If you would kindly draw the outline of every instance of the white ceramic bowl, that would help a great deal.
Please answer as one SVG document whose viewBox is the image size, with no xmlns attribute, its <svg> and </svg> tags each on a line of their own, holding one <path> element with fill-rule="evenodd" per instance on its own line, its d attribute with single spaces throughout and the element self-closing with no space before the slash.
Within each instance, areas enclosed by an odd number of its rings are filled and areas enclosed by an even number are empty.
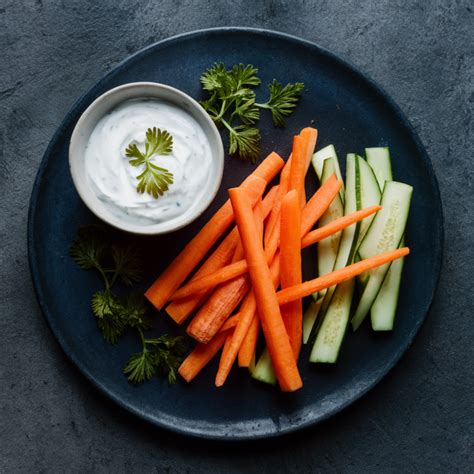
<svg viewBox="0 0 474 474">
<path fill-rule="evenodd" d="M 214 198 L 221 184 L 224 165 L 224 152 L 221 137 L 215 125 L 200 104 L 188 95 L 172 87 L 158 83 L 146 82 L 138 82 L 123 85 L 110 90 L 99 97 L 87 108 L 78 121 L 72 134 L 69 149 L 69 165 L 74 184 L 81 198 L 90 210 L 98 217 L 110 225 L 125 231 L 138 234 L 153 235 L 168 233 L 179 229 L 190 223 L 202 214 Z M 174 104 L 188 113 L 195 119 L 204 132 L 209 141 L 212 157 L 210 176 L 207 182 L 207 191 L 198 206 L 194 207 L 193 212 L 160 223 L 149 225 L 139 225 L 125 222 L 110 212 L 103 202 L 99 200 L 89 185 L 86 178 L 84 158 L 86 149 L 90 136 L 99 120 L 123 102 L 134 98 L 156 98 Z"/>
</svg>

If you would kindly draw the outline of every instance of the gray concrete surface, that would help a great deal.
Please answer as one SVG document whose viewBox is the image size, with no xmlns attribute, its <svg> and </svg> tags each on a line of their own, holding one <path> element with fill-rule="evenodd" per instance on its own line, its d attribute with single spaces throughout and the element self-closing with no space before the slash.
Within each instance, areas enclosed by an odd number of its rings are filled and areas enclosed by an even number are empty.
<svg viewBox="0 0 474 474">
<path fill-rule="evenodd" d="M 0 472 L 173 472 L 472 472 L 474 464 L 474 354 L 472 341 L 474 330 L 474 301 L 471 288 L 474 254 L 473 169 L 472 158 L 473 128 L 474 26 L 472 1 L 405 1 L 383 0 L 359 2 L 260 0 L 207 1 L 171 0 L 158 1 L 0 0 L 0 302 Z M 154 429 L 123 413 L 93 390 L 63 356 L 40 315 L 29 276 L 26 249 L 27 205 L 32 184 L 47 142 L 74 101 L 102 75 L 129 54 L 160 39 L 189 30 L 220 25 L 255 26 L 276 29 L 312 40 L 350 60 L 380 83 L 407 113 L 431 156 L 440 183 L 446 222 L 446 244 L 444 266 L 438 292 L 428 319 L 411 349 L 385 380 L 365 398 L 340 415 L 314 429 L 276 442 L 229 447 L 187 441 Z"/>
</svg>

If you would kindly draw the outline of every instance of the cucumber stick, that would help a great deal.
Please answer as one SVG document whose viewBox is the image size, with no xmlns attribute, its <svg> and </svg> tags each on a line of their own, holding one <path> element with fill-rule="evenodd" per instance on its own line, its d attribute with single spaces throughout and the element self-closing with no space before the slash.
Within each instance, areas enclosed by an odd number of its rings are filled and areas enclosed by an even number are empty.
<svg viewBox="0 0 474 474">
<path fill-rule="evenodd" d="M 362 159 L 354 154 L 348 154 L 346 166 L 346 184 L 345 193 L 344 214 L 347 215 L 361 209 L 360 194 L 359 160 Z M 344 229 L 341 238 L 338 253 L 332 270 L 336 270 L 344 267 L 348 264 L 352 262 L 359 231 L 360 223 L 356 223 Z M 334 293 L 336 286 L 328 288 L 322 305 L 321 312 L 324 315 Z"/>
<path fill-rule="evenodd" d="M 354 280 L 350 280 L 337 286 L 329 288 L 324 298 L 321 310 L 322 316 L 320 324 L 310 357 L 310 362 L 331 363 L 336 363 L 339 352 L 348 324 L 354 288 Z M 362 158 L 350 153 L 347 157 L 345 200 L 345 215 L 361 208 L 359 162 Z M 355 254 L 355 245 L 358 239 L 360 222 L 345 229 L 342 235 L 338 253 L 333 269 L 341 268 L 351 263 Z"/>
<path fill-rule="evenodd" d="M 269 352 L 266 346 L 255 367 L 251 368 L 251 374 L 252 378 L 265 383 L 275 385 L 277 381 L 273 368 L 270 357 Z"/>
<path fill-rule="evenodd" d="M 342 232 L 339 232 L 318 243 L 317 250 L 317 266 L 319 275 L 323 275 L 329 273 L 333 270 L 335 260 L 337 256 L 340 240 Z M 312 302 L 305 311 L 303 318 L 303 343 L 307 343 L 313 327 L 318 315 L 326 290 L 313 294 L 314 303 Z M 323 226 L 335 219 L 342 217 L 344 214 L 344 209 L 343 202 L 340 195 L 337 195 L 330 205 L 326 212 L 319 218 L 319 226 Z M 334 151 L 334 156 L 330 156 L 323 161 L 321 175 L 317 175 L 322 185 L 333 173 L 340 174 L 340 168 Z"/>
<path fill-rule="evenodd" d="M 324 161 L 329 158 L 331 158 L 334 160 L 335 168 L 336 175 L 338 179 L 342 181 L 342 176 L 339 165 L 337 155 L 335 149 L 333 145 L 328 145 L 317 152 L 313 155 L 312 162 L 313 167 L 321 183 L 323 171 Z M 344 191 L 341 187 L 340 194 L 341 199 L 344 199 Z"/>
<path fill-rule="evenodd" d="M 386 181 L 384 188 L 381 203 L 382 209 L 377 213 L 358 250 L 361 259 L 369 258 L 379 253 L 395 249 L 399 246 L 405 231 L 413 188 L 408 185 L 392 181 Z M 367 282 L 352 320 L 353 329 L 356 330 L 364 320 L 379 292 L 391 264 L 387 264 L 369 271 Z"/>
<path fill-rule="evenodd" d="M 361 204 L 362 208 L 380 204 L 381 196 L 381 191 L 376 177 L 372 169 L 365 160 L 360 158 L 359 161 L 360 185 L 361 193 Z M 360 229 L 358 243 L 357 247 L 362 241 L 375 215 L 372 215 L 362 220 L 360 224 Z M 363 288 L 367 281 L 367 274 L 363 273 L 356 278 Z M 360 259 L 359 255 L 356 255 L 354 261 L 359 261 Z"/>
<path fill-rule="evenodd" d="M 371 308 L 371 317 L 372 329 L 375 331 L 387 331 L 393 329 L 397 306 L 400 286 L 404 263 L 404 258 L 400 258 L 392 263 L 379 292 Z M 380 148 L 366 148 L 365 153 L 367 162 L 373 169 L 381 188 L 383 188 L 386 181 L 393 181 L 392 167 L 389 149 L 385 147 Z M 404 247 L 404 239 L 400 245 Z"/>
<path fill-rule="evenodd" d="M 319 242 L 317 248 L 317 253 L 318 275 L 324 275 L 329 273 L 333 270 L 339 247 L 342 232 L 339 232 Z M 338 194 L 334 199 L 325 213 L 323 214 L 319 220 L 319 226 L 323 226 L 334 220 L 343 216 L 344 214 L 344 209 L 342 200 Z M 321 181 L 321 185 L 331 176 L 335 173 L 338 166 L 335 158 L 329 158 L 324 161 Z"/>
<path fill-rule="evenodd" d="M 303 344 L 307 344 L 309 340 L 311 333 L 320 311 L 323 300 L 323 297 L 322 297 L 315 300 L 311 301 L 304 313 L 303 318 Z"/>
<path fill-rule="evenodd" d="M 377 179 L 380 188 L 383 189 L 385 181 L 392 181 L 393 179 L 391 160 L 389 150 L 387 147 L 375 147 L 371 148 L 365 148 L 365 154 L 367 162 L 373 170 Z"/>
<path fill-rule="evenodd" d="M 361 207 L 364 208 L 380 204 L 381 198 L 381 191 L 376 177 L 372 169 L 364 159 L 360 158 L 359 159 L 360 188 L 361 198 Z M 361 221 L 358 241 L 359 245 L 362 241 L 371 223 L 375 216 L 371 215 Z"/>
<path fill-rule="evenodd" d="M 400 286 L 404 263 L 404 257 L 393 261 L 376 298 L 371 308 L 371 322 L 373 331 L 389 331 L 393 329 L 398 301 Z M 400 246 L 404 247 L 404 238 Z"/>
</svg>

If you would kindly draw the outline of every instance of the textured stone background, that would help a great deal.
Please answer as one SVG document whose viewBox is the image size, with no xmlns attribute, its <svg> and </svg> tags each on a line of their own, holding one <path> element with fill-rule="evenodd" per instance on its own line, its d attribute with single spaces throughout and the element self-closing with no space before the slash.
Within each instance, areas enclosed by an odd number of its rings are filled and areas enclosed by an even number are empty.
<svg viewBox="0 0 474 474">
<path fill-rule="evenodd" d="M 0 303 L 0 472 L 298 472 L 471 472 L 474 465 L 474 378 L 472 269 L 474 260 L 472 144 L 474 140 L 473 126 L 474 26 L 471 1 L 406 2 L 389 0 L 359 2 L 259 0 L 234 1 L 0 0 L 0 242 Z M 26 252 L 27 203 L 35 174 L 48 141 L 73 102 L 110 68 L 134 51 L 171 35 L 195 29 L 226 25 L 254 26 L 280 30 L 312 40 L 346 58 L 379 82 L 406 112 L 428 150 L 439 179 L 446 220 L 446 245 L 443 273 L 432 310 L 413 347 L 380 385 L 349 410 L 316 428 L 280 441 L 228 448 L 185 440 L 148 426 L 117 409 L 90 386 L 66 360 L 41 317 L 30 280 Z"/>
</svg>

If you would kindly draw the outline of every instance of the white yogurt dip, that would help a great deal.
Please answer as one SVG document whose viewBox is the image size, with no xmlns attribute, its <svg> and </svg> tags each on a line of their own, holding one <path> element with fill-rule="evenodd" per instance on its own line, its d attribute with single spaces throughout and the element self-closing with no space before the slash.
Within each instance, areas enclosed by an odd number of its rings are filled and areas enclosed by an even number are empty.
<svg viewBox="0 0 474 474">
<path fill-rule="evenodd" d="M 102 118 L 95 127 L 89 139 L 85 153 L 85 172 L 89 186 L 96 196 L 114 215 L 131 224 L 152 225 L 190 214 L 202 200 L 208 188 L 212 158 L 210 144 L 204 132 L 198 123 L 189 113 L 173 104 L 156 99 L 135 99 L 127 101 Z M 144 152 L 146 129 L 154 127 L 169 131 L 173 138 L 173 149 L 170 155 L 163 156 L 155 155 L 150 159 L 152 163 L 166 169 L 173 174 L 173 182 L 165 193 L 157 199 L 147 193 L 139 194 L 136 189 L 138 181 L 136 177 L 143 171 L 144 166 L 135 167 L 129 164 L 129 159 L 124 155 L 128 144 L 136 143 L 140 150 Z"/>
</svg>

